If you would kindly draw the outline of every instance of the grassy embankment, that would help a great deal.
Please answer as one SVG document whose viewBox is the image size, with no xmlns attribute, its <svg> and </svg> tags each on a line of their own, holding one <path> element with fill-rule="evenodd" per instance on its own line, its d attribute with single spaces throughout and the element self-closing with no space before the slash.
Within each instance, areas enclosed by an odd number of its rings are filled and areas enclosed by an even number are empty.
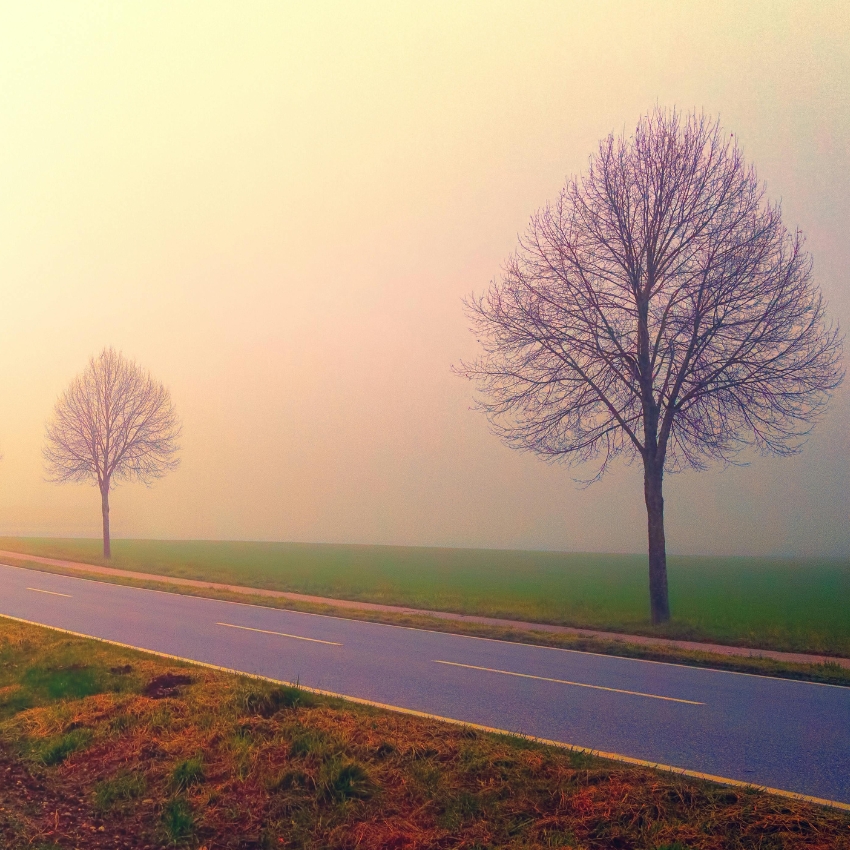
<svg viewBox="0 0 850 850">
<path fill-rule="evenodd" d="M 712 641 L 760 648 L 850 656 L 850 621 L 845 603 L 850 596 L 850 561 L 671 557 L 669 563 L 672 622 L 661 630 L 649 626 L 646 569 L 644 556 L 401 547 L 232 542 L 116 540 L 110 566 L 158 574 L 356 600 L 667 637 Z M 99 540 L 8 538 L 0 540 L 1 549 L 101 564 Z"/>
<path fill-rule="evenodd" d="M 850 815 L 741 788 L 728 788 L 648 769 L 627 766 L 530 742 L 365 707 L 0 619 L 0 847 L 42 850 L 184 847 L 249 848 L 322 848 L 549 847 L 723 850 L 743 848 L 850 848 Z"/>
</svg>

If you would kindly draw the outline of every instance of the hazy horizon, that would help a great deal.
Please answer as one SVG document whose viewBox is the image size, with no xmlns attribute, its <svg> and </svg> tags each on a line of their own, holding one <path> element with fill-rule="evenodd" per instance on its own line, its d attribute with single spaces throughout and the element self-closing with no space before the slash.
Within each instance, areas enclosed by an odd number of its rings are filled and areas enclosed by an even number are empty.
<svg viewBox="0 0 850 850">
<path fill-rule="evenodd" d="M 495 278 L 531 215 L 583 168 L 601 137 L 632 128 L 655 104 L 719 116 L 782 208 L 785 226 L 804 230 L 831 319 L 849 328 L 850 114 L 850 6 L 840 3 L 591 4 L 294 4 L 154 3 L 130 7 L 86 2 L 17 4 L 0 11 L 0 151 L 0 246 L 7 299 L 0 320 L 6 355 L 0 359 L 0 536 L 98 537 L 100 497 L 93 486 L 47 484 L 41 457 L 44 427 L 59 394 L 103 346 L 114 345 L 167 385 L 183 424 L 181 467 L 151 487 L 122 484 L 111 495 L 114 538 L 259 540 L 640 554 L 646 549 L 641 470 L 620 465 L 587 490 L 575 484 L 588 470 L 549 465 L 501 446 L 472 405 L 472 387 L 451 373 L 451 366 L 477 351 L 460 300 Z M 666 477 L 667 542 L 671 555 L 850 556 L 850 391 L 845 383 L 799 457 L 750 459 L 752 465 Z"/>
<path fill-rule="evenodd" d="M 607 556 L 636 558 L 643 562 L 646 558 L 646 551 L 569 550 L 548 548 L 529 548 L 486 546 L 460 546 L 383 543 L 360 543 L 242 538 L 205 538 L 111 537 L 112 543 L 129 542 L 202 544 L 206 543 L 225 544 L 238 543 L 313 547 L 411 549 L 460 551 L 525 553 L 533 554 L 606 557 Z M 761 555 L 745 555 L 739 554 L 717 555 L 694 553 L 668 553 L 668 558 L 693 560 L 704 559 L 711 561 L 733 560 L 738 559 L 749 561 L 832 561 L 846 562 L 848 556 L 843 554 L 829 555 L 801 555 L 792 553 Z M 5 540 L 61 541 L 68 540 L 92 542 L 98 550 L 101 545 L 101 537 L 80 535 L 63 537 L 26 535 L 17 537 L 0 536 L 0 541 Z M 39 557 L 59 557 L 55 556 L 39 555 Z"/>
</svg>

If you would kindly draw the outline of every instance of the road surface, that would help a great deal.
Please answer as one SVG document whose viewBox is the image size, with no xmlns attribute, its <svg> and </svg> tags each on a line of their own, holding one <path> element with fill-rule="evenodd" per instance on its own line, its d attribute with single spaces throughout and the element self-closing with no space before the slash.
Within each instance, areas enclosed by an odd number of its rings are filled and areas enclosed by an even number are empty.
<svg viewBox="0 0 850 850">
<path fill-rule="evenodd" d="M 389 705 L 800 794 L 850 804 L 850 688 L 846 688 L 525 645 L 254 606 L 121 586 L 0 565 L 0 614 L 197 661 Z"/>
<path fill-rule="evenodd" d="M 669 647 L 724 655 L 771 658 L 789 663 L 808 664 L 832 663 L 850 669 L 850 658 L 770 650 L 758 648 L 665 638 L 551 624 L 442 611 L 412 608 L 408 606 L 394 605 L 339 599 L 306 594 L 191 579 L 183 577 L 140 572 L 4 550 L 0 550 L 0 559 L 22 560 L 27 563 L 45 565 L 83 574 L 112 576 L 170 585 L 211 589 L 249 596 L 279 598 L 330 606 L 337 608 L 419 615 L 470 623 L 476 623 L 516 629 L 578 635 L 642 645 Z"/>
</svg>

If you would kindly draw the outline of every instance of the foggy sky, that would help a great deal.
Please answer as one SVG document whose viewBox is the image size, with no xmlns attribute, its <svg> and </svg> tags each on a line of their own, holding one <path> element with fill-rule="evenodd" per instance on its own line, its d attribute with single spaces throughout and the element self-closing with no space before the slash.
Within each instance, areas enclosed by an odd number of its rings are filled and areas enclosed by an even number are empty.
<svg viewBox="0 0 850 850">
<path fill-rule="evenodd" d="M 153 487 L 122 484 L 112 495 L 113 535 L 642 551 L 646 534 L 640 469 L 618 465 L 602 482 L 582 490 L 571 480 L 586 473 L 509 451 L 488 433 L 484 417 L 470 410 L 472 388 L 449 370 L 477 350 L 461 308 L 461 296 L 484 289 L 508 256 L 532 213 L 558 192 L 566 177 L 582 170 L 600 137 L 632 127 L 653 105 L 703 109 L 736 135 L 772 198 L 782 198 L 785 225 L 803 228 L 832 317 L 850 328 L 850 6 L 845 3 L 626 3 L 215 3 L 5 3 L 0 14 L 0 452 L 0 534 L 99 536 L 99 496 L 92 486 L 46 484 L 41 456 L 45 422 L 59 393 L 101 347 L 113 344 L 167 384 L 183 421 L 182 466 Z M 754 460 L 750 466 L 667 477 L 668 549 L 679 553 L 850 554 L 850 391 L 844 388 L 800 457 Z"/>
</svg>

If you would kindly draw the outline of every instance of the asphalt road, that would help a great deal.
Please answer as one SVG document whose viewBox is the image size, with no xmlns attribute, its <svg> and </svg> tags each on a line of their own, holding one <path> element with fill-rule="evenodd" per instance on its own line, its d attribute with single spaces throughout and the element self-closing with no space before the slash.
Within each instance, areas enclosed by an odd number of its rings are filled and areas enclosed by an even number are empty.
<svg viewBox="0 0 850 850">
<path fill-rule="evenodd" d="M 363 699 L 825 799 L 850 804 L 850 689 L 444 634 L 132 588 L 0 565 L 0 613 L 138 647 Z"/>
</svg>

